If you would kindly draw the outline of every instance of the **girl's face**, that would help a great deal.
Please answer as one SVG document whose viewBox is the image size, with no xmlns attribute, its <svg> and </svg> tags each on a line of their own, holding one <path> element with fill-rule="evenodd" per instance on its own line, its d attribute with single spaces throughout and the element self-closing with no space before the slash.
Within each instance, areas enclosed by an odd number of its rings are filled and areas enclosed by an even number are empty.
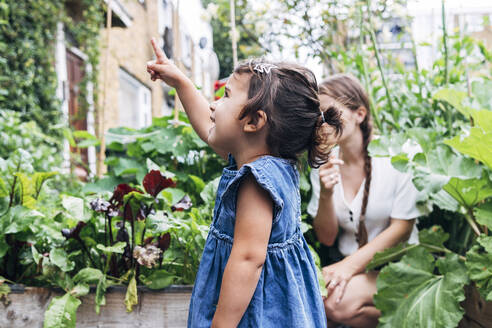
<svg viewBox="0 0 492 328">
<path fill-rule="evenodd" d="M 366 113 L 364 107 L 354 111 L 343 105 L 337 102 L 329 96 L 324 94 L 319 95 L 321 109 L 322 108 L 326 108 L 333 105 L 341 111 L 341 118 L 343 125 L 343 131 L 342 135 L 338 138 L 338 143 L 343 143 L 353 137 L 360 134 L 361 132 L 359 125 L 362 123 L 365 117 Z"/>
<path fill-rule="evenodd" d="M 229 78 L 225 86 L 225 92 L 222 98 L 210 104 L 211 115 L 210 118 L 214 124 L 209 132 L 208 139 L 208 143 L 218 148 L 231 153 L 235 153 L 236 147 L 241 139 L 244 135 L 243 128 L 244 122 L 246 118 L 239 120 L 239 116 L 248 99 L 249 77 L 247 74 L 232 74 Z"/>
</svg>

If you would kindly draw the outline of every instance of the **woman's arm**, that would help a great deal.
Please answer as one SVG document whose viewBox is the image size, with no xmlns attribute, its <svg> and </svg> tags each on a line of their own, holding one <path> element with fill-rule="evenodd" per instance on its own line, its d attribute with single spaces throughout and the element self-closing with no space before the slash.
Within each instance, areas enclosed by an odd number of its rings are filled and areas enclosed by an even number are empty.
<svg viewBox="0 0 492 328">
<path fill-rule="evenodd" d="M 397 245 L 402 242 L 407 241 L 410 236 L 416 219 L 407 220 L 397 219 L 390 219 L 390 225 L 370 242 L 365 245 L 353 254 L 343 259 L 353 264 L 357 269 L 357 273 L 364 272 L 366 267 L 372 259 L 376 253 Z"/>
<path fill-rule="evenodd" d="M 158 78 L 162 80 L 172 87 L 176 88 L 177 92 L 192 126 L 202 140 L 208 143 L 209 130 L 213 127 L 213 123 L 210 118 L 211 112 L 208 101 L 203 96 L 196 88 L 192 81 L 175 66 L 166 56 L 160 47 L 157 46 L 155 39 L 152 39 L 151 42 L 156 56 L 156 60 L 148 63 L 147 68 L 153 80 Z M 222 158 L 227 158 L 227 153 L 219 149 L 214 149 Z"/>
<path fill-rule="evenodd" d="M 238 193 L 233 247 L 224 272 L 217 308 L 211 326 L 215 328 L 230 327 L 236 327 L 241 319 L 249 304 L 256 288 L 266 256 L 268 243 L 271 232 L 273 217 L 273 204 L 268 192 L 261 188 L 250 174 L 241 184 Z"/>
<path fill-rule="evenodd" d="M 333 200 L 332 193 L 333 192 L 329 193 L 321 191 L 320 193 L 318 210 L 316 215 L 313 221 L 313 227 L 319 241 L 324 244 L 328 246 L 332 246 L 335 242 L 338 231 L 338 221 L 336 217 Z"/>
<path fill-rule="evenodd" d="M 331 294 L 337 287 L 337 302 L 339 302 L 343 296 L 347 284 L 354 275 L 364 272 L 366 267 L 372 259 L 376 253 L 397 245 L 401 242 L 408 240 L 412 231 L 415 219 L 408 220 L 396 219 L 391 219 L 388 227 L 375 238 L 351 255 L 341 261 L 323 268 L 323 275 L 327 284 L 328 294 Z"/>
<path fill-rule="evenodd" d="M 319 241 L 327 246 L 331 246 L 335 242 L 338 232 L 338 221 L 335 212 L 333 198 L 334 187 L 340 180 L 339 165 L 343 165 L 343 161 L 336 158 L 330 158 L 330 160 L 319 168 L 319 197 L 317 213 L 313 221 L 313 227 Z M 313 181 L 313 190 L 316 184 Z"/>
</svg>

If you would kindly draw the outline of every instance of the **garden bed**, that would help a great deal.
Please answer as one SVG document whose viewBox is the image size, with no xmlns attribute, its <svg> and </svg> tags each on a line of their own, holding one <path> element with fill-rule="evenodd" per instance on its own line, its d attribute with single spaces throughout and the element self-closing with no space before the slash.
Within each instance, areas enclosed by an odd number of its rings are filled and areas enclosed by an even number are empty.
<svg viewBox="0 0 492 328">
<path fill-rule="evenodd" d="M 76 327 L 85 328 L 103 327 L 108 328 L 161 327 L 186 327 L 189 303 L 193 286 L 184 286 L 174 285 L 158 291 L 143 287 L 138 287 L 139 302 L 130 313 L 126 312 L 124 301 L 127 286 L 116 286 L 108 287 L 106 294 L 106 305 L 101 307 L 100 315 L 95 314 L 94 293 L 96 288 L 91 288 L 91 293 L 86 296 L 82 297 L 82 303 L 77 311 L 77 322 Z M 6 306 L 0 304 L 0 328 L 9 328 L 13 327 L 20 328 L 42 328 L 45 312 L 53 297 L 63 295 L 61 290 L 36 287 L 25 287 L 13 284 L 11 292 L 8 296 L 11 303 Z"/>
</svg>

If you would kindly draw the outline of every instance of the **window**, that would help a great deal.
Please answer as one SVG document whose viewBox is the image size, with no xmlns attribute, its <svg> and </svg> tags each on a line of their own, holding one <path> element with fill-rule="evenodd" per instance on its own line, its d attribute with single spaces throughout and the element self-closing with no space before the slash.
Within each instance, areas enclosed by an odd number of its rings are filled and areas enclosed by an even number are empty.
<svg viewBox="0 0 492 328">
<path fill-rule="evenodd" d="M 145 127 L 150 125 L 152 120 L 151 103 L 151 90 L 128 73 L 120 68 L 119 73 L 119 80 L 120 84 L 119 93 L 119 125 L 137 129 Z"/>
</svg>

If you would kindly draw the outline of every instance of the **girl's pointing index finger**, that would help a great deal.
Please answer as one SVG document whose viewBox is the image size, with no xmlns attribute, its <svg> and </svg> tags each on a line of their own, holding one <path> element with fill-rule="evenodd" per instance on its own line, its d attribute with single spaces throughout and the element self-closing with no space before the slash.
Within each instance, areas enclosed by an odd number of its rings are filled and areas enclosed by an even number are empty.
<svg viewBox="0 0 492 328">
<path fill-rule="evenodd" d="M 154 37 L 153 39 L 152 37 L 151 42 L 153 49 L 158 61 L 162 61 L 163 62 L 167 60 L 167 58 L 165 54 L 162 49 L 158 46 L 156 41 Z"/>
</svg>

